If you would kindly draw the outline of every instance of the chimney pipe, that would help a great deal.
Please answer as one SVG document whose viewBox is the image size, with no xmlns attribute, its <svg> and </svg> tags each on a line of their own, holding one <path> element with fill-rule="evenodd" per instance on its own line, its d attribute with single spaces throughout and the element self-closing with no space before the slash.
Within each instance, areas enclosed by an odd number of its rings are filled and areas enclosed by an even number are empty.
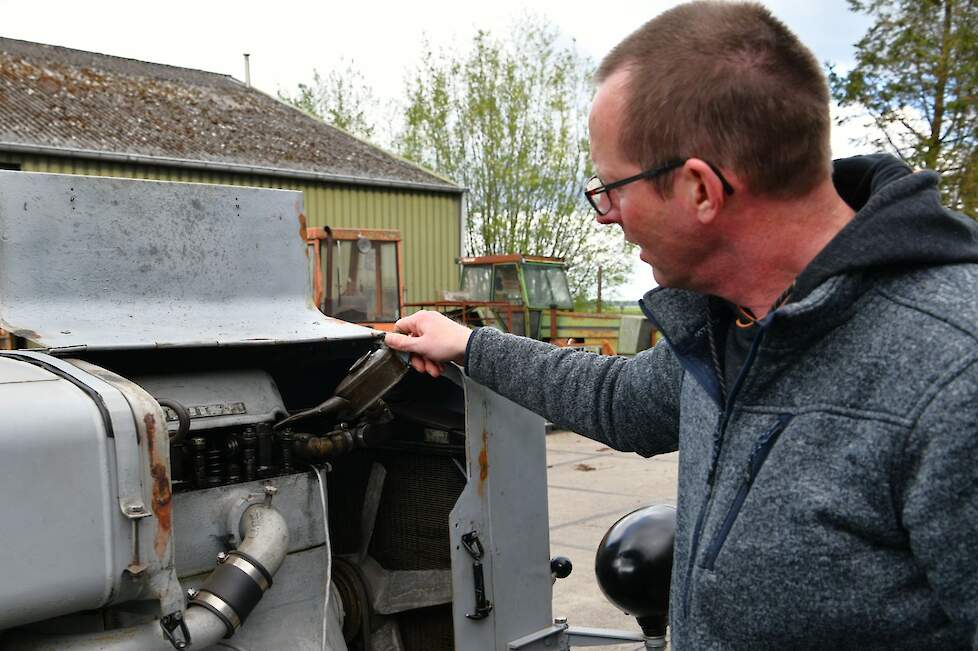
<svg viewBox="0 0 978 651">
<path fill-rule="evenodd" d="M 250 64 L 250 53 L 244 53 L 245 77 L 245 81 L 246 87 L 251 87 Z"/>
</svg>

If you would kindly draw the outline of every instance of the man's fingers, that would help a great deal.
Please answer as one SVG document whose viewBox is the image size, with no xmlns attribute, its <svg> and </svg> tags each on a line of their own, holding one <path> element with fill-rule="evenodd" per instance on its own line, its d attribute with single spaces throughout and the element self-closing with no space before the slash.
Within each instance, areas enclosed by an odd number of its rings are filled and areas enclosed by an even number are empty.
<svg viewBox="0 0 978 651">
<path fill-rule="evenodd" d="M 385 337 L 385 344 L 392 349 L 409 352 L 413 352 L 416 348 L 418 338 L 409 336 L 404 334 L 394 333 L 387 333 Z"/>
<path fill-rule="evenodd" d="M 417 334 L 419 329 L 417 325 L 418 321 L 423 318 L 424 311 L 420 311 L 398 320 L 394 324 L 397 331 L 400 332 L 412 334 Z"/>
<path fill-rule="evenodd" d="M 411 355 L 410 362 L 411 366 L 415 370 L 420 373 L 425 373 L 426 371 L 425 359 L 417 355 Z"/>
<path fill-rule="evenodd" d="M 427 373 L 433 377 L 436 378 L 440 376 L 442 371 L 440 364 L 429 359 L 425 358 L 424 361 L 425 368 Z"/>
</svg>

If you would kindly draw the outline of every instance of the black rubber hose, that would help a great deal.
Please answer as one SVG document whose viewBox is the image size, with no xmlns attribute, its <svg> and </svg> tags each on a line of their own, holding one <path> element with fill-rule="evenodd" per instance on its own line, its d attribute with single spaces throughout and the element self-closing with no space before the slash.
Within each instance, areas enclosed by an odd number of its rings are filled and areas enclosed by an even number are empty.
<svg viewBox="0 0 978 651">
<path fill-rule="evenodd" d="M 191 419 L 188 410 L 180 403 L 174 400 L 166 399 L 158 399 L 157 402 L 163 407 L 167 407 L 174 411 L 178 419 L 178 428 L 176 432 L 170 436 L 170 443 L 178 443 L 182 441 L 190 430 L 191 424 Z"/>
</svg>

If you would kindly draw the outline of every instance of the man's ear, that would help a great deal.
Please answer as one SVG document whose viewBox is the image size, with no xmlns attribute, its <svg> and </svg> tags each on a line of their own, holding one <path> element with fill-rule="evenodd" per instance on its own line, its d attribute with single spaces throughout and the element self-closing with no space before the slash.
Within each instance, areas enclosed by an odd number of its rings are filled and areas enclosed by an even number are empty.
<svg viewBox="0 0 978 651">
<path fill-rule="evenodd" d="M 726 201 L 722 182 L 712 168 L 705 161 L 695 158 L 691 158 L 686 161 L 681 170 L 679 182 L 680 188 L 699 222 L 705 225 L 710 223 L 716 218 Z"/>
</svg>

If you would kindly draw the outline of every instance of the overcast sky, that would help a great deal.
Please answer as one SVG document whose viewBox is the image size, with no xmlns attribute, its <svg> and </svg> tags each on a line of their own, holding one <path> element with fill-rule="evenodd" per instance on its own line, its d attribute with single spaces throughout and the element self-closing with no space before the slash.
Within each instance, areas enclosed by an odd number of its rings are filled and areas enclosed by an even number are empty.
<svg viewBox="0 0 978 651">
<path fill-rule="evenodd" d="M 355 62 L 381 101 L 402 96 L 404 74 L 412 69 L 420 53 L 423 35 L 434 45 L 466 45 L 477 28 L 502 33 L 529 10 L 550 20 L 577 43 L 582 52 L 597 61 L 637 26 L 678 2 L 655 0 L 607 0 L 603 1 L 555 0 L 470 2 L 445 0 L 322 2 L 283 0 L 261 2 L 212 0 L 172 0 L 160 3 L 126 1 L 0 0 L 0 36 L 27 40 L 244 77 L 242 53 L 250 52 L 252 84 L 273 95 L 279 90 L 292 91 L 299 82 L 310 80 L 313 67 L 327 73 L 342 57 Z M 766 0 L 765 4 L 811 47 L 820 61 L 830 61 L 845 69 L 852 64 L 852 45 L 870 25 L 865 17 L 849 13 L 845 0 Z M 616 294 L 624 298 L 636 298 L 651 285 L 651 271 L 639 262 L 630 282 Z M 832 138 L 835 155 L 855 153 L 842 130 Z"/>
</svg>

